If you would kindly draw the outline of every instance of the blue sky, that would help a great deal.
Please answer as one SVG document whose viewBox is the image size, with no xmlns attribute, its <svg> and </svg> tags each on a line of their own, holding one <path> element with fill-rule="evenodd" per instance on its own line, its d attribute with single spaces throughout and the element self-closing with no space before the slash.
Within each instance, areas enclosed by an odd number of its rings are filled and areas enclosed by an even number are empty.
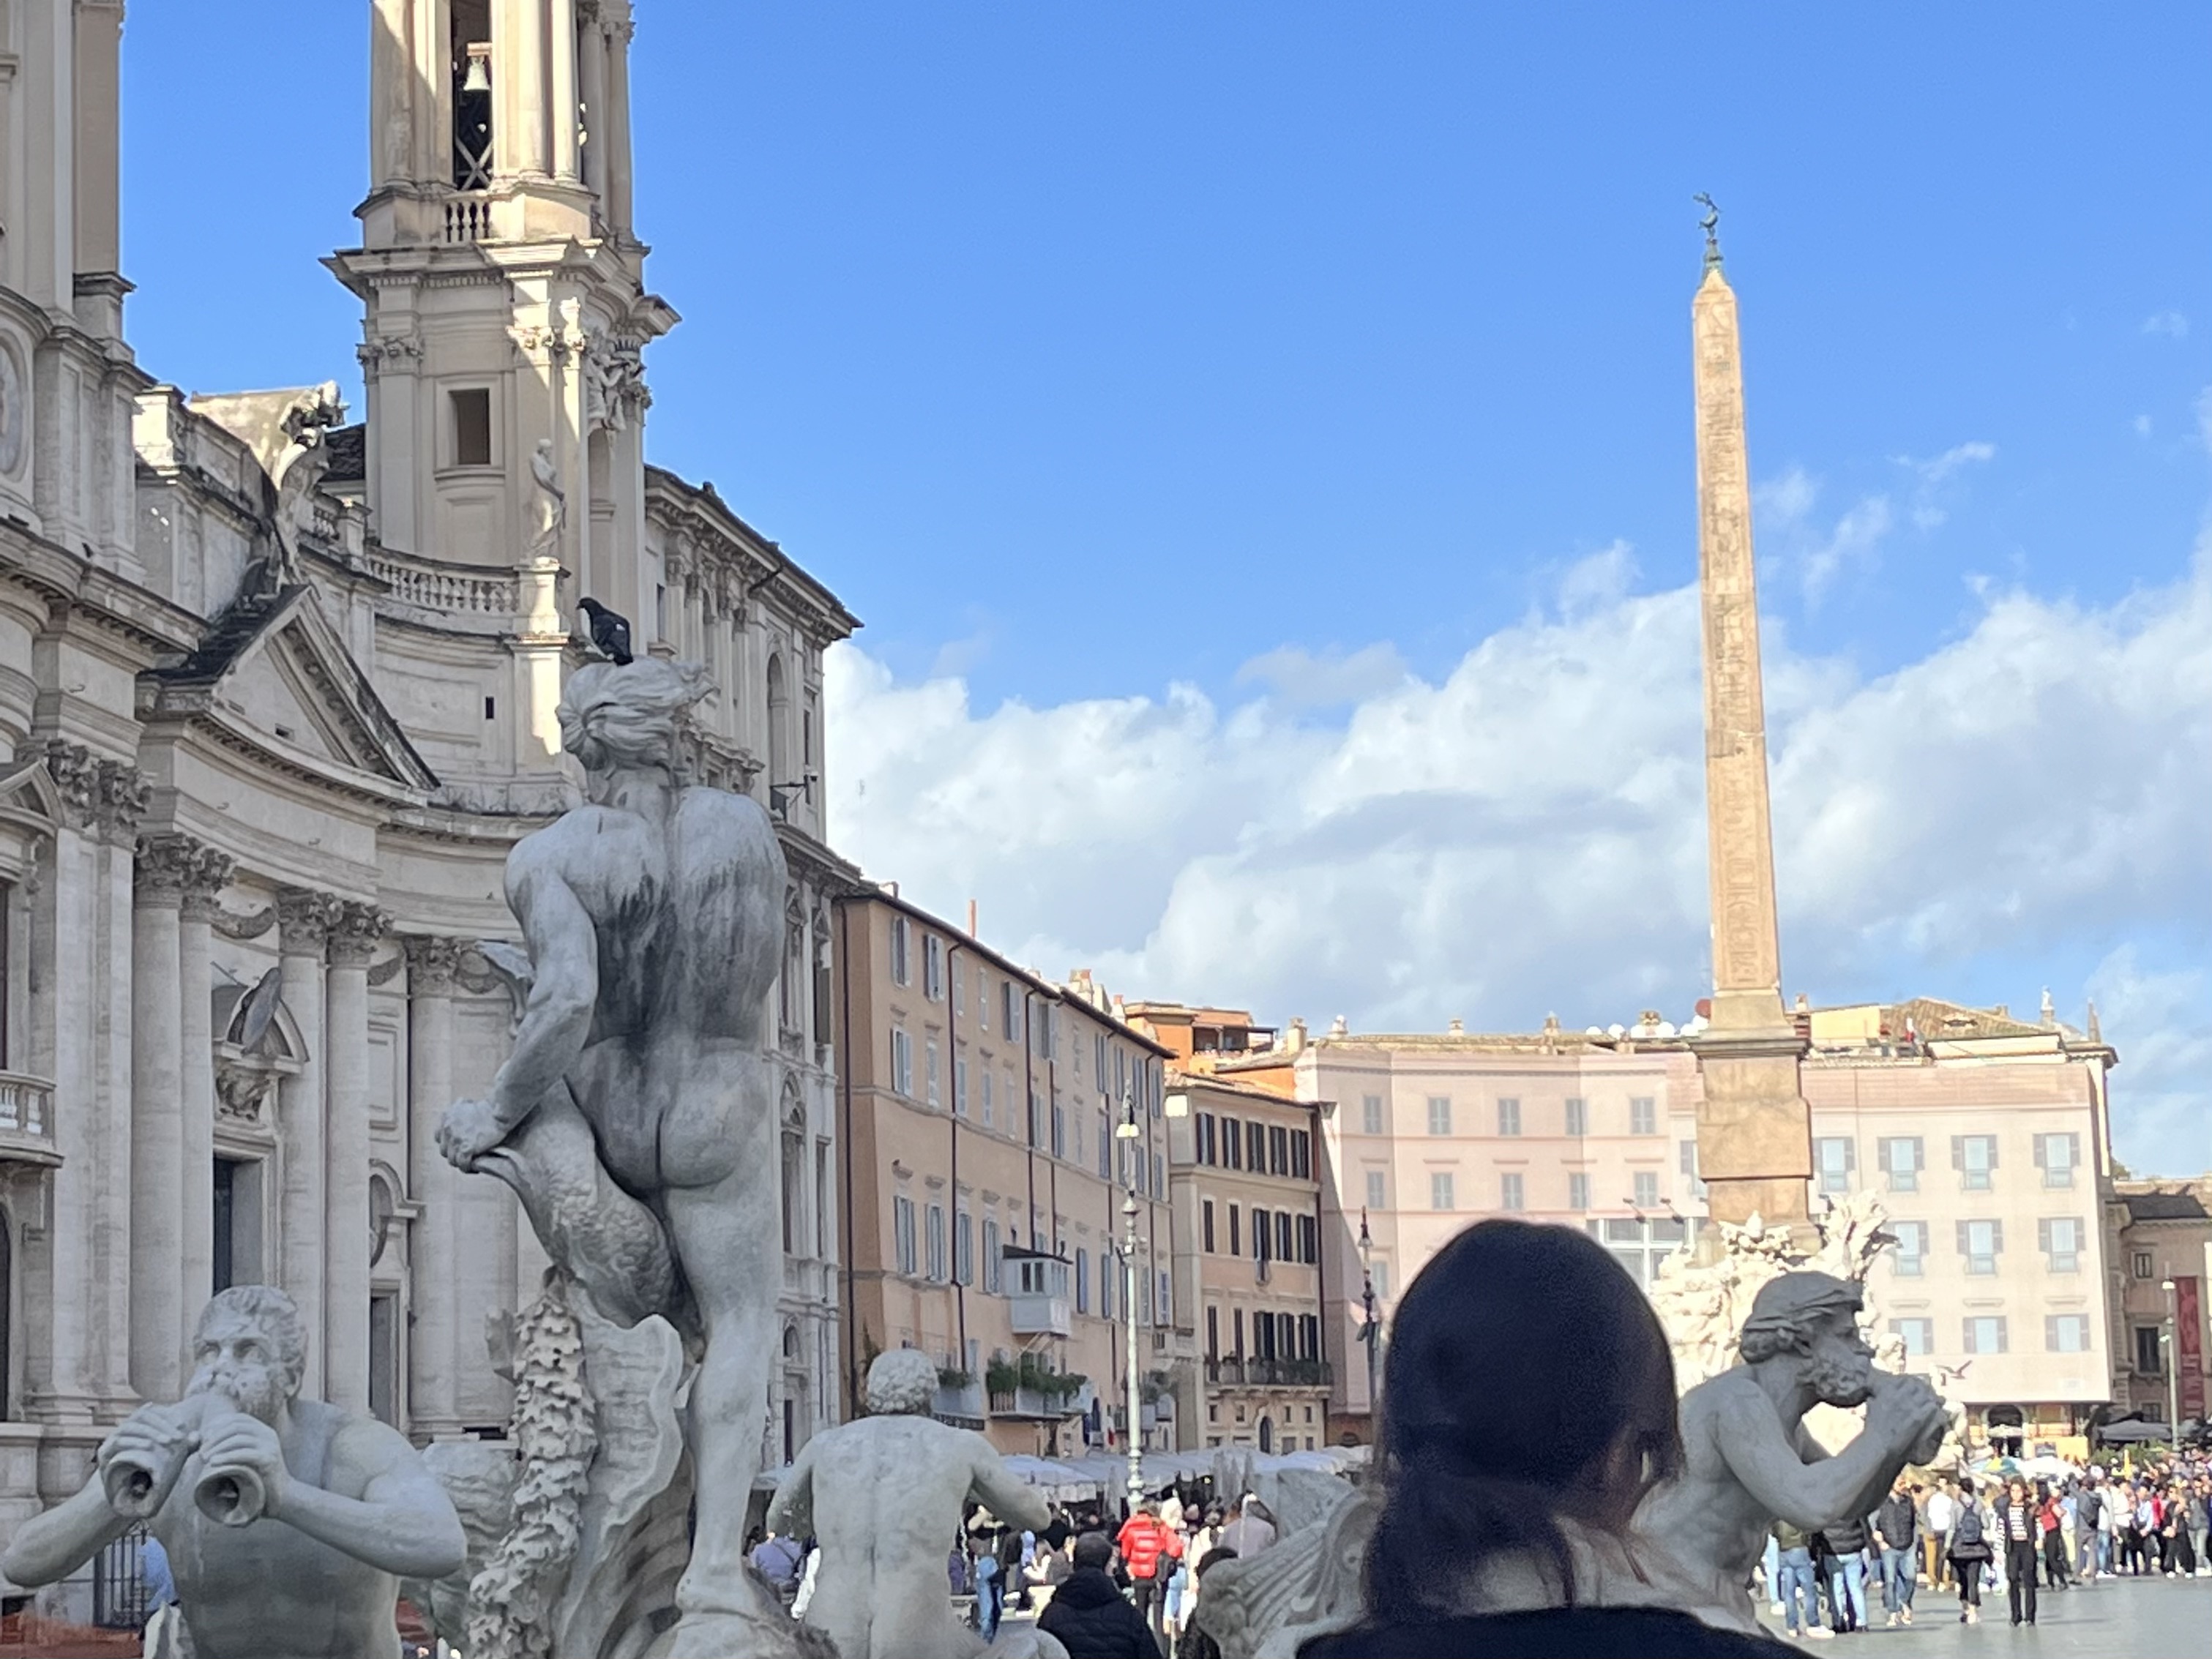
<svg viewBox="0 0 2212 1659">
<path fill-rule="evenodd" d="M 850 6 L 644 2 L 634 53 L 639 214 L 653 283 L 686 319 L 650 356 L 653 457 L 717 488 L 864 617 L 836 797 L 850 849 L 949 911 L 979 890 L 1006 941 L 1114 966 L 1131 989 L 1430 1024 L 1632 1018 L 1640 995 L 1675 1009 L 1698 979 L 1697 885 L 1667 822 L 1640 840 L 1635 893 L 1673 918 L 1632 949 L 1594 915 L 1528 917 L 1558 942 L 1515 975 L 1472 972 L 1498 891 L 1539 879 L 1547 840 L 1499 841 L 1467 891 L 1473 939 L 1441 932 L 1435 865 L 1344 899 L 1390 925 L 1293 931 L 1267 965 L 1173 946 L 1230 866 L 1259 887 L 1328 884 L 1307 830 L 1368 823 L 1372 846 L 1435 848 L 1407 823 L 1267 794 L 1275 763 L 1358 775 L 1370 804 L 1414 793 L 1364 734 L 1406 718 L 1405 688 L 1474 684 L 1474 708 L 1522 708 L 1528 744 L 1604 754 L 1645 716 L 1603 684 L 1585 704 L 1519 703 L 1482 674 L 1630 647 L 1695 651 L 1667 602 L 1694 573 L 1686 308 L 1698 269 L 1693 191 L 1713 192 L 1742 313 L 1776 732 L 1786 956 L 1824 1000 L 1930 992 L 2029 1006 L 2046 982 L 2072 1018 L 2097 984 L 2134 987 L 2138 1077 L 2203 1166 L 2212 1010 L 2203 807 L 2159 865 L 2109 830 L 2167 810 L 2139 792 L 2212 731 L 2193 648 L 2169 626 L 2202 596 L 2212 355 L 2211 13 L 2201 8 L 1632 6 Z M 355 307 L 315 260 L 350 240 L 365 169 L 366 4 L 134 8 L 126 33 L 125 251 L 134 344 L 153 371 L 195 390 L 354 378 Z M 1816 767 L 1826 720 L 1890 707 L 1836 765 L 1867 777 L 1947 718 L 1960 774 L 1998 763 L 2069 781 L 2006 883 L 1939 925 L 1880 884 L 1836 886 L 1834 769 Z M 1925 896 L 2039 809 L 1996 789 L 1922 789 L 1905 773 L 1879 833 L 1928 854 L 1893 880 Z M 1017 729 L 1106 780 L 1084 816 L 1034 804 L 1054 771 L 1017 742 L 989 779 L 962 766 Z M 1545 808 L 1579 825 L 1650 758 L 1632 749 Z M 1238 801 L 1148 818 L 1120 792 L 1230 787 Z M 1976 724 L 1992 695 L 2013 713 L 2052 701 L 2013 748 Z M 1442 784 L 1446 824 L 1497 793 L 1494 771 Z M 1000 845 L 972 817 L 1013 799 L 1037 823 Z M 2134 702 L 2077 648 L 2167 692 Z M 1197 776 L 1160 767 L 1160 743 L 1213 757 Z M 1990 681 L 2035 661 L 2050 678 L 1993 691 Z"/>
</svg>

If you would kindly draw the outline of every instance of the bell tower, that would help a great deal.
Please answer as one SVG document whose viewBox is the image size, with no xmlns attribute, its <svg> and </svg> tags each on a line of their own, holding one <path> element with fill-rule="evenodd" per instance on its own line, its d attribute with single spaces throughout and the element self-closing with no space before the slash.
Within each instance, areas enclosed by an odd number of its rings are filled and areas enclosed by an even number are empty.
<svg viewBox="0 0 2212 1659">
<path fill-rule="evenodd" d="M 586 592 L 635 614 L 640 601 L 643 510 L 643 347 L 675 325 L 677 313 L 644 288 L 645 247 L 632 234 L 628 64 L 632 27 L 630 0 L 371 0 L 370 192 L 358 209 L 362 243 L 326 262 L 365 307 L 362 359 L 367 396 L 366 491 L 373 532 L 390 552 L 445 563 L 501 567 L 557 581 L 562 625 Z"/>
</svg>

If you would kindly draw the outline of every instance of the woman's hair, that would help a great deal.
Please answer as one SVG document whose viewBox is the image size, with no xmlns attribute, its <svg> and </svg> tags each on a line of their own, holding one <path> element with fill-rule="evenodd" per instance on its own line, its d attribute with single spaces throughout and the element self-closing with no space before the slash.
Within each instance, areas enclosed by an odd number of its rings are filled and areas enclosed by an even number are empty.
<svg viewBox="0 0 2212 1659">
<path fill-rule="evenodd" d="M 1495 1556 L 1532 1553 L 1570 1606 L 1577 1593 L 1563 1521 L 1621 1534 L 1646 1491 L 1679 1469 L 1682 1456 L 1672 1356 L 1662 1327 L 1641 1290 L 1608 1252 L 1582 1231 L 1496 1218 L 1464 1231 L 1421 1270 L 1398 1304 L 1384 1376 L 1378 1441 L 1385 1500 L 1366 1554 L 1366 1599 L 1370 1607 L 1450 1611 L 1466 1578 Z"/>
</svg>

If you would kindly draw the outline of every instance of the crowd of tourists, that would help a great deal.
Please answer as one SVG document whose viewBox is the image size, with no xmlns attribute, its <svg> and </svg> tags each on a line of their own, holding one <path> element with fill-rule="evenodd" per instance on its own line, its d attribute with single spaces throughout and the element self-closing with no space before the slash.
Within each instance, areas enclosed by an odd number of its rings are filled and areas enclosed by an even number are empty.
<svg viewBox="0 0 2212 1659">
<path fill-rule="evenodd" d="M 1984 1601 L 2002 1596 L 2013 1625 L 2036 1623 L 2039 1590 L 2061 1591 L 2119 1577 L 2212 1577 L 2212 1457 L 2155 1453 L 2141 1468 L 2068 1466 L 2039 1477 L 2002 1470 L 1954 1480 L 1899 1480 L 1875 1514 L 1808 1534 L 1778 1522 L 1767 1547 L 1762 1577 L 1772 1613 L 1791 1636 L 1816 1640 L 1867 1629 L 1873 1617 L 1891 1627 L 1911 1624 L 1916 1589 L 1937 1587 L 1956 1593 L 1960 1623 L 1978 1624 Z"/>
<path fill-rule="evenodd" d="M 1193 1626 L 1203 1577 L 1221 1562 L 1258 1554 L 1276 1542 L 1277 1528 L 1263 1502 L 1248 1494 L 1215 1503 L 1206 1483 L 1172 1490 L 1116 1520 L 1099 1504 L 1057 1506 L 1042 1530 L 1005 1528 L 983 1511 L 972 1517 L 964 1538 L 949 1548 L 946 1565 L 948 1594 L 986 1641 L 992 1640 L 1008 1615 L 1029 1615 L 1064 1645 L 1073 1659 L 1215 1659 L 1216 1649 Z M 750 1559 L 798 1617 L 805 1617 L 818 1556 L 811 1541 L 763 1533 L 750 1547 Z"/>
</svg>

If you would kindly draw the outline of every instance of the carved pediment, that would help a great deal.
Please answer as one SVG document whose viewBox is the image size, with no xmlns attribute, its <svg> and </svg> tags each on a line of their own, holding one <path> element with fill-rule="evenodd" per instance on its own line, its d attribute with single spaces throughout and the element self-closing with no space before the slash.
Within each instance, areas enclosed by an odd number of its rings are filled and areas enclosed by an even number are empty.
<svg viewBox="0 0 2212 1659">
<path fill-rule="evenodd" d="M 313 590 L 302 585 L 269 599 L 241 603 L 211 627 L 199 650 L 176 668 L 155 672 L 153 714 L 207 714 L 251 733 L 278 753 L 293 753 L 326 767 L 362 773 L 387 784 L 428 793 L 439 782 L 385 706 L 328 620 Z"/>
</svg>

